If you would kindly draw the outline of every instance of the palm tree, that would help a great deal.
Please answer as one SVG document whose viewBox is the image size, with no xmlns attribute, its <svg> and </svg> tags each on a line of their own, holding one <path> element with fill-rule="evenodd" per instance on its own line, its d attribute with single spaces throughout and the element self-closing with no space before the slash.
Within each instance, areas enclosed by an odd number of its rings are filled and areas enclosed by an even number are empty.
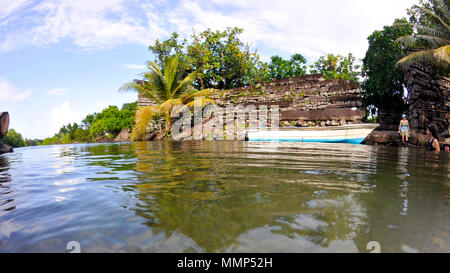
<svg viewBox="0 0 450 273">
<path fill-rule="evenodd" d="M 443 69 L 448 73 L 448 69 L 450 64 L 450 7 L 449 0 L 432 0 L 433 9 L 415 5 L 411 8 L 416 11 L 419 16 L 426 19 L 426 23 L 422 22 L 425 20 L 419 20 L 417 23 L 395 24 L 399 26 L 411 26 L 415 29 L 415 33 L 413 35 L 405 36 L 398 38 L 395 42 L 405 46 L 408 48 L 414 48 L 419 51 L 411 53 L 400 60 L 396 63 L 401 66 L 406 66 L 416 62 L 420 62 L 434 66 Z"/>
<path fill-rule="evenodd" d="M 192 72 L 186 76 L 186 72 L 183 65 L 179 53 L 170 57 L 166 58 L 163 71 L 155 62 L 149 62 L 148 67 L 150 71 L 144 74 L 144 80 L 127 83 L 120 88 L 120 91 L 134 91 L 150 99 L 157 105 L 138 108 L 136 114 L 136 123 L 132 131 L 131 138 L 137 140 L 142 139 L 145 135 L 146 129 L 154 118 L 165 117 L 166 132 L 169 131 L 172 123 L 171 114 L 174 107 L 178 105 L 185 105 L 188 107 L 193 107 L 195 97 L 208 97 L 213 93 L 213 89 L 196 90 L 192 85 L 196 77 L 196 72 Z M 202 98 L 201 101 L 202 106 L 211 103 L 215 103 L 212 99 Z"/>
</svg>

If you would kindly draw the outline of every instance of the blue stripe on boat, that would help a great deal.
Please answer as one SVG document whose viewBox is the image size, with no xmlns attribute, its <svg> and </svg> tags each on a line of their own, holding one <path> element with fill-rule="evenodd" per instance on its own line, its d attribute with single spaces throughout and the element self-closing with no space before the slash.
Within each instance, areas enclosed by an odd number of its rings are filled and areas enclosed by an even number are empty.
<svg viewBox="0 0 450 273">
<path fill-rule="evenodd" d="M 322 140 L 312 139 L 293 139 L 273 138 L 249 138 L 248 142 L 249 141 L 258 141 L 285 142 L 299 142 L 320 143 L 342 143 L 357 144 L 361 144 L 364 140 L 365 138 L 345 139 L 326 139 Z"/>
</svg>

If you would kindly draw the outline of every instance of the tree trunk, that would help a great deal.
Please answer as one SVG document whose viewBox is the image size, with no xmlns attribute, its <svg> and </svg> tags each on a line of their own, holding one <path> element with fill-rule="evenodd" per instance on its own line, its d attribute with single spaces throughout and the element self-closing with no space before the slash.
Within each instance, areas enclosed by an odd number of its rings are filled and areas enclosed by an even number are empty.
<svg viewBox="0 0 450 273">
<path fill-rule="evenodd" d="M 4 137 L 7 134 L 9 126 L 10 121 L 9 117 L 9 113 L 7 112 L 0 112 L 0 138 Z"/>
</svg>

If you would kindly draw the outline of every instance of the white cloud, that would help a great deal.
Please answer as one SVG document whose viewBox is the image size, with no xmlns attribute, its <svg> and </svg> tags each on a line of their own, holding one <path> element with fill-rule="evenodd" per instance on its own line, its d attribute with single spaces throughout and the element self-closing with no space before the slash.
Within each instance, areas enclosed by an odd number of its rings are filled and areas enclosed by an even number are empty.
<svg viewBox="0 0 450 273">
<path fill-rule="evenodd" d="M 1 1 L 0 2 L 0 19 L 2 19 L 21 9 L 23 7 L 31 3 L 31 1 L 29 0 L 3 0 Z"/>
<path fill-rule="evenodd" d="M 125 64 L 123 65 L 125 68 L 132 69 L 145 69 L 148 67 L 144 65 L 129 64 Z"/>
<path fill-rule="evenodd" d="M 62 126 L 67 124 L 69 123 L 73 123 L 78 121 L 76 115 L 71 108 L 71 103 L 68 101 L 64 101 L 62 104 L 57 106 L 53 108 L 51 116 L 52 132 L 57 132 Z"/>
<path fill-rule="evenodd" d="M 13 85 L 11 83 L 4 79 L 0 78 L 0 101 L 5 102 L 15 102 L 24 100 L 30 96 L 32 92 L 28 89 L 24 91 L 19 90 Z"/>
<path fill-rule="evenodd" d="M 406 15 L 406 9 L 416 3 L 418 0 L 399 0 L 395 1 L 385 0 L 374 1 L 350 0 L 334 1 L 336 0 L 296 1 L 279 0 L 275 2 L 271 0 L 250 0 L 246 1 L 236 0 L 214 0 L 212 5 L 207 1 L 183 0 L 173 12 L 176 16 L 168 18 L 178 31 L 187 35 L 192 34 L 192 26 L 198 32 L 207 28 L 216 29 L 223 29 L 227 26 L 235 26 L 244 28 L 242 39 L 253 44 L 251 46 L 258 48 L 262 47 L 273 52 L 283 51 L 289 54 L 300 53 L 310 57 L 316 58 L 327 53 L 336 53 L 345 54 L 352 51 L 359 58 L 363 57 L 367 48 L 367 38 L 375 29 L 380 29 L 385 25 L 392 24 L 395 19 Z"/>
<path fill-rule="evenodd" d="M 55 0 L 45 0 L 30 9 L 33 15 L 24 16 L 15 21 L 23 24 L 23 28 L 6 34 L 0 41 L 0 51 L 9 51 L 28 44 L 36 46 L 55 44 L 64 39 L 72 40 L 75 45 L 85 49 L 94 49 L 109 48 L 121 44 L 148 44 L 154 39 L 165 33 L 157 23 L 145 21 L 147 17 L 157 21 L 158 16 L 152 13 L 152 5 L 147 4 L 144 11 L 134 5 L 136 1 L 132 0 L 81 0 L 77 1 Z M 137 12 L 144 13 L 146 17 L 138 16 Z"/>
<path fill-rule="evenodd" d="M 63 40 L 70 40 L 77 46 L 84 49 L 97 49 L 113 47 L 120 44 L 139 44 L 148 46 L 154 39 L 167 37 L 172 31 L 178 31 L 183 37 L 191 36 L 193 27 L 197 33 L 207 28 L 224 30 L 228 25 L 244 28 L 242 39 L 265 55 L 300 53 L 309 57 L 316 58 L 327 53 L 344 54 L 352 52 L 359 58 L 363 57 L 367 48 L 367 37 L 375 30 L 392 23 L 395 19 L 406 15 L 406 9 L 419 1 L 417 0 L 380 0 L 376 1 L 364 0 L 318 0 L 314 1 L 304 0 L 297 1 L 279 0 L 275 2 L 271 0 L 180 0 L 169 5 L 164 1 L 155 1 L 150 4 L 137 0 L 83 0 L 75 1 L 53 0 L 45 0 L 31 8 L 37 16 L 26 16 L 11 23 L 24 21 L 22 29 L 7 32 L 0 40 L 0 51 L 10 51 L 25 45 L 48 45 L 57 43 Z"/>
<path fill-rule="evenodd" d="M 46 91 L 46 94 L 54 96 L 60 96 L 65 94 L 67 90 L 64 88 L 56 88 Z"/>
</svg>

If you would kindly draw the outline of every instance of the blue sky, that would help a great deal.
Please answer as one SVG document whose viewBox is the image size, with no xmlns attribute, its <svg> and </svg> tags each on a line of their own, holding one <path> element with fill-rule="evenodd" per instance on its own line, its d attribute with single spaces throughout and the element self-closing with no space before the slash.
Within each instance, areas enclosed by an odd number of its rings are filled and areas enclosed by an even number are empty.
<svg viewBox="0 0 450 273">
<path fill-rule="evenodd" d="M 223 30 L 229 25 L 244 28 L 241 39 L 249 44 L 261 54 L 264 61 L 276 54 L 286 57 L 298 52 L 308 58 L 310 62 L 327 53 L 342 54 L 353 53 L 359 58 L 363 57 L 367 48 L 367 37 L 375 30 L 392 23 L 395 18 L 406 16 L 406 9 L 419 0 L 339 0 L 256 1 L 222 0 L 141 1 L 137 0 L 80 0 L 76 1 L 54 0 L 0 0 L 0 111 L 9 111 L 11 119 L 10 128 L 14 128 L 27 138 L 41 138 L 52 136 L 63 124 L 78 122 L 89 113 L 98 112 L 108 105 L 120 105 L 136 100 L 136 94 L 117 92 L 121 85 L 139 76 L 146 62 L 155 58 L 147 49 L 154 40 L 167 38 L 174 30 L 188 38 L 194 28 L 197 33 L 207 28 Z"/>
</svg>

